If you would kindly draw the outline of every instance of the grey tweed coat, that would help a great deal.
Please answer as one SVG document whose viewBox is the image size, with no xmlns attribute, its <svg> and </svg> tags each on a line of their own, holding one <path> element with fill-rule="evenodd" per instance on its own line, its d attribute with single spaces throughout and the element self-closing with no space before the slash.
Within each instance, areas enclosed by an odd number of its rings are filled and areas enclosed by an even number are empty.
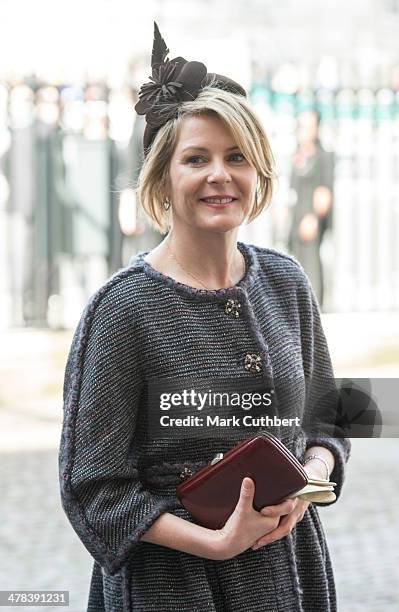
<svg viewBox="0 0 399 612">
<path fill-rule="evenodd" d="M 333 612 L 337 606 L 332 566 L 316 502 L 311 504 L 290 535 L 255 551 L 250 548 L 230 560 L 212 561 L 139 540 L 144 533 L 162 513 L 169 512 L 194 523 L 193 517 L 180 505 L 174 494 L 184 466 L 194 471 L 207 464 L 217 452 L 225 452 L 239 441 L 235 432 L 221 439 L 160 439 L 147 434 L 148 380 L 153 378 L 200 377 L 208 378 L 264 377 L 270 380 L 295 379 L 294 393 L 287 393 L 279 405 L 281 417 L 300 417 L 301 427 L 280 427 L 277 434 L 301 462 L 308 446 L 324 445 L 335 455 L 335 467 L 331 476 L 339 499 L 350 449 L 349 439 L 333 437 L 330 426 L 331 412 L 327 400 L 313 402 L 321 427 L 314 428 L 309 414 L 309 398 L 316 395 L 332 375 L 330 357 L 321 325 L 318 306 L 304 272 L 295 260 L 275 251 L 237 243 L 246 260 L 246 274 L 235 287 L 212 291 L 193 289 L 156 271 L 139 253 L 128 267 L 115 274 L 89 301 L 75 333 L 66 368 L 64 390 L 64 419 L 59 457 L 61 500 L 69 521 L 94 560 L 88 607 L 88 612 L 225 612 Z M 248 366 L 247 355 L 257 356 L 256 367 Z M 226 309 L 226 300 L 234 300 L 232 309 Z"/>
</svg>

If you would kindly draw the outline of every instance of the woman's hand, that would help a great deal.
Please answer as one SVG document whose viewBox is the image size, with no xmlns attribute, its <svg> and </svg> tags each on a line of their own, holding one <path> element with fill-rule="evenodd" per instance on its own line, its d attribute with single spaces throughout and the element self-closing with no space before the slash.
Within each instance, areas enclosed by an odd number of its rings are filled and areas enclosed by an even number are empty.
<svg viewBox="0 0 399 612">
<path fill-rule="evenodd" d="M 223 528 L 217 531 L 222 541 L 219 558 L 221 560 L 230 559 L 251 547 L 260 537 L 271 532 L 275 532 L 279 524 L 280 518 L 285 515 L 289 516 L 296 506 L 296 500 L 287 500 L 276 505 L 265 507 L 259 512 L 253 508 L 253 501 L 255 490 L 254 481 L 246 476 L 242 482 L 239 500 L 234 511 L 229 518 Z"/>
<path fill-rule="evenodd" d="M 298 498 L 294 498 L 295 506 L 291 513 L 286 515 L 281 519 L 277 528 L 257 540 L 257 541 L 252 547 L 254 550 L 277 540 L 289 534 L 298 522 L 302 520 L 310 502 Z M 303 468 L 309 477 L 325 479 L 325 471 L 323 471 L 323 464 L 317 460 L 311 460 Z M 331 452 L 332 462 L 335 460 Z M 263 508 L 261 512 L 268 509 Z"/>
<path fill-rule="evenodd" d="M 258 539 L 252 547 L 253 551 L 265 545 L 269 544 L 282 538 L 291 533 L 296 524 L 302 520 L 307 509 L 310 503 L 309 501 L 302 500 L 294 497 L 295 505 L 292 511 L 281 518 L 277 528 Z M 265 508 L 261 510 L 261 514 L 268 511 L 271 508 Z"/>
</svg>

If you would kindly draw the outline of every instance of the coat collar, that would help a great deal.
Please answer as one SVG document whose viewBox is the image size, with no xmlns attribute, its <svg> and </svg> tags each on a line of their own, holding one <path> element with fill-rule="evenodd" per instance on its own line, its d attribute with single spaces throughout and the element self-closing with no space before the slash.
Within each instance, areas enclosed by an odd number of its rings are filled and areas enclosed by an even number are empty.
<svg viewBox="0 0 399 612">
<path fill-rule="evenodd" d="M 257 272 L 258 264 L 255 252 L 250 245 L 238 241 L 237 246 L 243 255 L 245 260 L 246 266 L 245 274 L 237 284 L 231 287 L 214 290 L 208 290 L 195 288 L 180 282 L 164 274 L 157 270 L 148 262 L 144 258 L 148 253 L 148 251 L 143 251 L 132 257 L 129 263 L 129 268 L 141 269 L 148 277 L 170 288 L 180 294 L 200 301 L 221 301 L 235 296 L 239 297 L 242 293 L 247 291 L 253 282 Z"/>
</svg>

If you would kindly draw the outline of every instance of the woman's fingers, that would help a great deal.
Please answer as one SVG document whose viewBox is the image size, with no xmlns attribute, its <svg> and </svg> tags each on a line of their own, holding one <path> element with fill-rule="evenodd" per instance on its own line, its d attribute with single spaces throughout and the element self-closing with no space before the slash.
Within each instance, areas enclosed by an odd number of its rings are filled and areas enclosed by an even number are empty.
<svg viewBox="0 0 399 612">
<path fill-rule="evenodd" d="M 277 517 L 283 515 L 289 514 L 293 511 L 297 504 L 298 498 L 288 499 L 278 504 L 271 506 L 267 506 L 261 509 L 260 513 L 264 516 Z"/>
<path fill-rule="evenodd" d="M 296 520 L 291 516 L 284 516 L 280 521 L 278 527 L 268 534 L 259 539 L 253 547 L 254 550 L 278 540 L 284 537 L 290 533 L 296 524 Z"/>
<path fill-rule="evenodd" d="M 250 477 L 245 477 L 241 484 L 240 496 L 239 501 L 237 505 L 244 506 L 244 507 L 248 506 L 252 507 L 254 494 L 255 492 L 255 487 L 254 482 Z"/>
<path fill-rule="evenodd" d="M 310 503 L 296 498 L 297 502 L 295 512 L 282 516 L 277 527 L 272 531 L 258 539 L 252 547 L 255 550 L 264 545 L 269 544 L 289 534 L 299 521 L 300 522 L 304 517 L 304 515 Z"/>
</svg>

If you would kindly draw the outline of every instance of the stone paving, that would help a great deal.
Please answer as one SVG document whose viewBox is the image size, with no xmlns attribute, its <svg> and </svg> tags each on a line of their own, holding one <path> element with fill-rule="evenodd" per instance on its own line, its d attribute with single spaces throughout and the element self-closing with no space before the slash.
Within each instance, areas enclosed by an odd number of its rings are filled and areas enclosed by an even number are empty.
<svg viewBox="0 0 399 612">
<path fill-rule="evenodd" d="M 69 590 L 70 607 L 53 608 L 73 612 L 84 612 L 86 608 L 87 594 L 91 571 L 91 559 L 70 526 L 60 506 L 58 484 L 57 451 L 48 449 L 43 451 L 33 450 L 25 452 L 6 453 L 0 456 L 1 463 L 0 476 L 2 495 L 2 520 L 0 526 L 0 577 L 1 589 L 7 590 L 14 589 L 27 590 L 32 589 Z M 49 610 L 48 607 L 23 608 L 14 609 Z"/>
<path fill-rule="evenodd" d="M 320 509 L 320 514 L 326 533 L 336 578 L 339 605 L 338 610 L 345 612 L 393 612 L 399 609 L 399 472 L 399 439 L 352 439 L 352 453 L 347 466 L 347 474 L 343 492 L 338 503 L 332 506 Z"/>
<path fill-rule="evenodd" d="M 0 589 L 37 589 L 70 590 L 70 612 L 85 612 L 92 565 L 92 560 L 67 521 L 60 504 L 58 484 L 58 448 L 61 426 L 60 378 L 59 369 L 64 361 L 60 357 L 58 367 L 50 373 L 60 380 L 51 393 L 40 402 L 33 391 L 33 383 L 20 376 L 19 385 L 31 391 L 25 402 L 17 401 L 12 405 L 8 401 L 11 397 L 0 378 L 0 472 L 1 510 L 0 533 Z M 339 503 L 319 510 L 327 536 L 335 573 L 340 612 L 396 612 L 399 608 L 399 439 L 354 439 L 344 490 Z M 48 607 L 23 608 L 18 609 L 49 610 Z"/>
</svg>

